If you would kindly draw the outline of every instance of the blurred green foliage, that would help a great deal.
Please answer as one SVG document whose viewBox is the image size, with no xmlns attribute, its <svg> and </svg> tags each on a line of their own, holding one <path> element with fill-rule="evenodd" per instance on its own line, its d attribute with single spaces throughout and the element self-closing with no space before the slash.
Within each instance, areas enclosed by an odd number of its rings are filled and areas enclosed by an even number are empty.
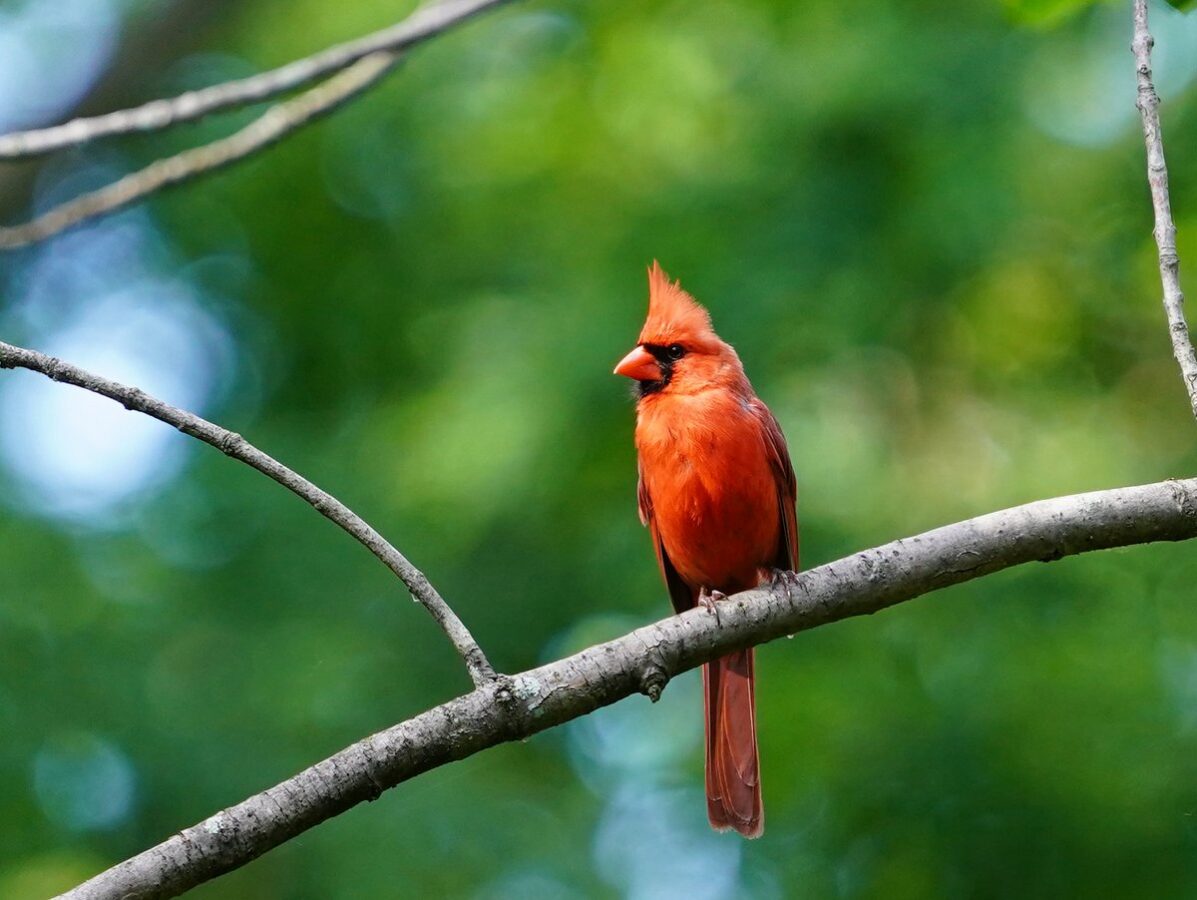
<svg viewBox="0 0 1197 900">
<path fill-rule="evenodd" d="M 205 410 L 345 500 L 425 568 L 503 670 L 515 672 L 665 614 L 669 607 L 635 511 L 631 398 L 610 370 L 637 335 L 645 302 L 644 266 L 655 257 L 706 304 L 786 430 L 799 474 L 803 556 L 808 566 L 950 521 L 1041 497 L 1192 474 L 1197 453 L 1160 306 L 1125 7 L 1107 4 L 732 0 L 611 3 L 537 2 L 516 4 L 419 49 L 387 84 L 343 112 L 228 173 L 164 196 L 121 221 L 154 225 L 146 258 L 193 284 L 203 310 L 228 333 L 236 363 Z M 679 679 L 656 708 L 636 697 L 581 723 L 444 768 L 360 807 L 194 893 L 197 898 L 520 897 L 1188 897 L 1197 895 L 1197 557 L 1186 545 L 1140 548 L 1022 568 L 761 649 L 759 711 L 769 830 L 751 845 L 704 830 L 696 679 Z M 183 466 L 109 515 L 64 520 L 21 498 L 17 474 L 5 474 L 0 545 L 0 898 L 43 897 L 468 686 L 460 666 L 428 618 L 361 547 L 260 476 L 176 435 Z M 138 99 L 280 63 L 394 20 L 394 3 L 274 2 L 237 5 L 200 54 L 136 85 Z M 1197 126 L 1192 22 L 1157 4 L 1153 12 L 1182 261 L 1197 259 Z M 226 131 L 241 113 L 51 163 L 59 173 L 99 161 L 122 169 Z M 4 302 L 15 305 L 40 256 L 14 261 Z M 59 326 L 53 307 L 26 336 L 33 343 Z M 31 390 L 35 378 L 5 373 L 10 389 Z"/>
</svg>

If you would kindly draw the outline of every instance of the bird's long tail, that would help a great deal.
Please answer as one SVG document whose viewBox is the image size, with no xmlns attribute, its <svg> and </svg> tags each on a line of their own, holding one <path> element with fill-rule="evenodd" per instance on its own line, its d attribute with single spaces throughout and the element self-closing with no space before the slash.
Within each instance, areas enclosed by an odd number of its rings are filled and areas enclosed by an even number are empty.
<svg viewBox="0 0 1197 900">
<path fill-rule="evenodd" d="M 760 837 L 764 826 L 755 720 L 754 685 L 754 651 L 750 648 L 728 655 L 703 666 L 703 674 L 706 714 L 706 789 L 709 821 L 716 830 L 733 829 L 748 838 Z"/>
</svg>

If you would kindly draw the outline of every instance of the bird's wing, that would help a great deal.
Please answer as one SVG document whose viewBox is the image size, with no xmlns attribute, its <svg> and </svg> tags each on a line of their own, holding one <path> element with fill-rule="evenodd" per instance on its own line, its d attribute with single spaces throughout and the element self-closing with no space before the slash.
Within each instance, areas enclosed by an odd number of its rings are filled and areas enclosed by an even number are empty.
<svg viewBox="0 0 1197 900">
<path fill-rule="evenodd" d="M 642 472 L 639 472 L 637 491 L 638 507 L 641 520 L 649 529 L 660 570 L 667 587 L 675 612 L 681 613 L 695 606 L 694 592 L 684 583 L 671 561 L 664 547 L 656 526 L 651 497 L 648 491 Z"/>
<path fill-rule="evenodd" d="M 795 474 L 790 458 L 786 441 L 777 420 L 763 402 L 755 400 L 752 405 L 763 430 L 770 463 L 776 481 L 780 514 L 780 536 L 778 550 L 772 565 L 784 570 L 797 571 L 799 567 L 799 551 L 798 526 L 796 512 L 797 487 Z"/>
</svg>

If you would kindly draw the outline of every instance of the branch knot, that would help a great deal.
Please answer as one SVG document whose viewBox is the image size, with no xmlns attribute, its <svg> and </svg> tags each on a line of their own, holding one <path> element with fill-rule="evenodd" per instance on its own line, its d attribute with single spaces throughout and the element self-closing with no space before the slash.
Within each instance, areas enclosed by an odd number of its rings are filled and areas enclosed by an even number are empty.
<svg viewBox="0 0 1197 900">
<path fill-rule="evenodd" d="M 658 648 L 654 648 L 648 655 L 646 662 L 640 673 L 639 682 L 639 691 L 649 697 L 651 702 L 656 703 L 660 698 L 670 679 L 664 665 L 664 660 Z"/>
<path fill-rule="evenodd" d="M 1197 520 L 1197 495 L 1186 488 L 1185 484 L 1176 479 L 1169 479 L 1166 483 L 1171 493 L 1172 498 L 1181 514 L 1189 519 Z"/>
</svg>

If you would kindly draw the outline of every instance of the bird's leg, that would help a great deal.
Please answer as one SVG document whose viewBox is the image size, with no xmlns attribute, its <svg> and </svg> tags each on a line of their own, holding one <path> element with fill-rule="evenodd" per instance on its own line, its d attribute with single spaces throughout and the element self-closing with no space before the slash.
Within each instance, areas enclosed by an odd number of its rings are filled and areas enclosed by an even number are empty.
<svg viewBox="0 0 1197 900">
<path fill-rule="evenodd" d="M 717 604 L 720 601 L 727 599 L 727 595 L 720 591 L 713 589 L 708 590 L 704 585 L 700 590 L 696 605 L 702 606 L 710 613 L 715 614 L 717 625 L 721 625 Z"/>
</svg>

